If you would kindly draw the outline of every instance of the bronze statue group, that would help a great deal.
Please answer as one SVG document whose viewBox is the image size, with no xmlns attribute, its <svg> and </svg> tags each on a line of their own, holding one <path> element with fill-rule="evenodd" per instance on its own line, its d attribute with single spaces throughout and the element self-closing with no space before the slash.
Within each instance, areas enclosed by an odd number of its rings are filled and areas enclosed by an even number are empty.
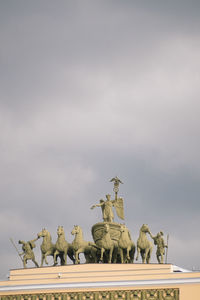
<svg viewBox="0 0 200 300">
<path fill-rule="evenodd" d="M 151 256 L 153 248 L 153 243 L 147 239 L 147 233 L 148 233 L 157 247 L 156 256 L 159 263 L 164 263 L 165 248 L 169 246 L 165 244 L 162 231 L 158 232 L 157 235 L 153 236 L 147 224 L 142 224 L 136 246 L 132 240 L 129 229 L 123 224 L 115 223 L 112 207 L 115 207 L 118 217 L 124 220 L 124 214 L 123 199 L 118 197 L 119 183 L 122 183 L 117 176 L 110 181 L 114 183 L 115 200 L 111 200 L 111 196 L 108 194 L 105 201 L 101 199 L 99 204 L 94 205 L 90 208 L 101 207 L 102 211 L 103 221 L 94 225 L 92 228 L 92 234 L 94 242 L 88 242 L 84 240 L 81 226 L 75 225 L 71 232 L 72 235 L 74 235 L 74 239 L 72 243 L 68 243 L 66 240 L 63 226 L 58 226 L 57 233 L 57 240 L 55 244 L 52 241 L 50 233 L 45 229 L 38 233 L 37 238 L 26 242 L 20 240 L 18 244 L 22 244 L 22 248 L 23 252 L 19 254 L 22 259 L 24 268 L 27 268 L 27 260 L 32 260 L 36 267 L 40 267 L 36 261 L 33 250 L 36 246 L 35 243 L 38 239 L 43 238 L 41 246 L 41 262 L 40 266 L 42 267 L 44 263 L 48 265 L 47 256 L 52 256 L 54 261 L 55 267 L 58 263 L 58 258 L 61 265 L 67 265 L 67 256 L 75 264 L 80 264 L 80 259 L 79 255 L 83 252 L 85 259 L 85 263 L 133 263 L 136 249 L 137 247 L 137 253 L 136 260 L 138 260 L 140 254 L 142 259 L 142 263 L 150 263 Z M 167 252 L 165 257 L 167 259 Z"/>
</svg>

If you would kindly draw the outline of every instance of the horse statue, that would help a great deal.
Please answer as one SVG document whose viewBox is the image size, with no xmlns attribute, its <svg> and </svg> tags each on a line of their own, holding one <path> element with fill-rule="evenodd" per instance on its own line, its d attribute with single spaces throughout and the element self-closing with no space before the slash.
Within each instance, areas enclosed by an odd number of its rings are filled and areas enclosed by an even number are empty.
<svg viewBox="0 0 200 300">
<path fill-rule="evenodd" d="M 148 233 L 150 234 L 150 230 L 147 224 L 143 224 L 141 228 L 140 229 L 139 237 L 137 241 L 137 255 L 136 260 L 138 260 L 139 254 L 141 254 L 142 262 L 143 263 L 149 263 L 150 261 L 152 251 L 153 247 L 153 244 L 147 239 L 146 234 L 147 233 Z"/>
<path fill-rule="evenodd" d="M 83 233 L 81 227 L 77 225 L 75 225 L 71 233 L 73 235 L 75 235 L 75 237 L 72 243 L 72 246 L 75 258 L 75 264 L 79 264 L 80 263 L 79 254 L 83 252 L 86 260 L 86 263 L 93 263 L 97 262 L 96 256 L 97 248 L 95 244 L 90 242 L 85 241 L 83 238 Z"/>
<path fill-rule="evenodd" d="M 109 224 L 105 223 L 104 227 L 103 232 L 102 238 L 96 241 L 96 245 L 101 249 L 101 253 L 100 260 L 101 262 L 105 262 L 104 255 L 104 253 L 108 252 L 108 258 L 106 262 L 111 263 L 111 262 L 116 263 L 117 255 L 118 243 L 115 241 L 111 239 L 110 233 L 110 229 Z"/>
<path fill-rule="evenodd" d="M 122 263 L 133 263 L 134 259 L 135 251 L 135 245 L 132 240 L 131 237 L 130 233 L 127 227 L 123 224 L 121 224 L 120 227 L 120 235 L 118 243 L 118 250 L 120 257 L 121 264 Z"/>
<path fill-rule="evenodd" d="M 43 241 L 40 247 L 41 251 L 41 264 L 40 266 L 42 267 L 45 260 L 45 264 L 47 264 L 48 266 L 47 256 L 54 256 L 55 248 L 55 244 L 52 243 L 52 239 L 50 233 L 44 228 L 43 227 L 42 231 L 37 234 L 38 238 L 39 238 L 43 237 Z"/>
<path fill-rule="evenodd" d="M 59 255 L 63 255 L 63 259 L 61 262 L 62 265 L 66 265 L 67 263 L 67 254 L 71 260 L 75 263 L 75 260 L 73 256 L 73 250 L 72 245 L 65 240 L 65 235 L 63 226 L 58 226 L 57 233 L 58 237 L 55 245 L 54 260 L 54 265 L 57 265 L 57 256 Z"/>
</svg>

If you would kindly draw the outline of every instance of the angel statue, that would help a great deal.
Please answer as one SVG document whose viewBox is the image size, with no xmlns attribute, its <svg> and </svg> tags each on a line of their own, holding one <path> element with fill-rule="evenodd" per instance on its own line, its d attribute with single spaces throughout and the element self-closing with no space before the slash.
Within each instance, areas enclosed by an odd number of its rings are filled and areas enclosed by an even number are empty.
<svg viewBox="0 0 200 300">
<path fill-rule="evenodd" d="M 112 208 L 114 206 L 116 210 L 117 216 L 123 220 L 124 220 L 124 213 L 123 198 L 118 198 L 114 200 L 111 200 L 111 195 L 109 194 L 106 195 L 106 200 L 101 199 L 99 204 L 94 205 L 90 208 L 93 209 L 96 207 L 101 207 L 102 209 L 103 221 L 106 222 L 113 222 L 114 218 L 114 214 Z"/>
</svg>

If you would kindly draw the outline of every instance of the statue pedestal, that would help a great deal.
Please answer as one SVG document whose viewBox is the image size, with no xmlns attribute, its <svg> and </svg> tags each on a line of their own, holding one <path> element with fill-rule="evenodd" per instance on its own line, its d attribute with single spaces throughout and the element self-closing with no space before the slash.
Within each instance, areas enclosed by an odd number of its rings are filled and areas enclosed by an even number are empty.
<svg viewBox="0 0 200 300">
<path fill-rule="evenodd" d="M 38 300 L 68 300 L 72 299 L 76 300 L 103 299 L 108 299 L 159 300 L 199 300 L 200 290 L 200 272 L 190 272 L 177 268 L 170 264 L 165 264 L 161 265 L 157 264 L 83 264 L 81 265 L 72 265 L 52 267 L 35 268 L 11 270 L 9 280 L 0 282 L 0 300 L 20 300 L 31 299 Z"/>
</svg>

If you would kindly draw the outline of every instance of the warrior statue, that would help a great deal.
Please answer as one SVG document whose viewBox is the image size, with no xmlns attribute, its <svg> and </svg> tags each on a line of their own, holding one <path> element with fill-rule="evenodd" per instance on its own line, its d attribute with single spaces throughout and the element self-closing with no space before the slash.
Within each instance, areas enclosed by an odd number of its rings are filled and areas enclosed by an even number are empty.
<svg viewBox="0 0 200 300">
<path fill-rule="evenodd" d="M 165 244 L 163 237 L 163 232 L 161 231 L 155 236 L 154 236 L 150 233 L 151 238 L 154 240 L 154 244 L 157 245 L 157 249 L 156 254 L 158 262 L 158 263 L 163 264 L 164 260 L 165 248 L 168 248 L 168 245 Z"/>
<path fill-rule="evenodd" d="M 114 181 L 114 185 L 115 199 L 113 200 L 111 200 L 111 195 L 109 194 L 106 195 L 106 200 L 101 199 L 99 204 L 94 205 L 90 208 L 93 209 L 96 207 L 101 207 L 102 209 L 103 221 L 106 222 L 113 222 L 114 218 L 114 214 L 112 208 L 114 205 L 118 217 L 124 220 L 124 211 L 123 198 L 118 198 L 119 184 L 120 183 L 122 183 L 118 177 L 116 177 L 110 180 L 111 182 Z"/>
<path fill-rule="evenodd" d="M 36 262 L 35 257 L 33 250 L 33 248 L 35 248 L 36 247 L 34 242 L 39 238 L 36 238 L 36 239 L 26 242 L 25 242 L 21 240 L 19 240 L 18 244 L 22 244 L 22 248 L 23 252 L 21 253 L 20 254 L 20 255 L 24 255 L 23 258 L 23 264 L 24 268 L 28 267 L 26 265 L 28 260 L 32 260 L 32 262 L 36 265 L 34 266 L 39 267 L 38 263 Z"/>
</svg>

